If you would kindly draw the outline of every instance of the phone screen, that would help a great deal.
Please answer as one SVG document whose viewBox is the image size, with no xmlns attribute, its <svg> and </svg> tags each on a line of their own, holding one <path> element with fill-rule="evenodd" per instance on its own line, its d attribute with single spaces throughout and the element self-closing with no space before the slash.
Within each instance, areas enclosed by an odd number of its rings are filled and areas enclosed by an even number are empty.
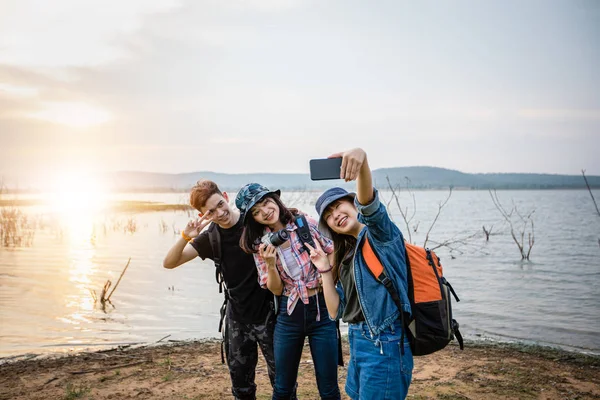
<svg viewBox="0 0 600 400">
<path fill-rule="evenodd" d="M 328 158 L 324 159 L 314 159 L 310 160 L 310 172 L 311 180 L 323 180 L 340 179 L 340 171 L 342 162 L 342 158 Z"/>
</svg>

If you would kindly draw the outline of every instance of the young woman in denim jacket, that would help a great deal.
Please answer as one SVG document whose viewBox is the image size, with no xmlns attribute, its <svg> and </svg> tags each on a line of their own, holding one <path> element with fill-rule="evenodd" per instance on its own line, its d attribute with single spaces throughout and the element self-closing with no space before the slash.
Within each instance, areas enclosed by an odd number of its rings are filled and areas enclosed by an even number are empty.
<svg viewBox="0 0 600 400">
<path fill-rule="evenodd" d="M 317 249 L 311 249 L 311 258 L 322 274 L 324 293 L 330 317 L 347 322 L 350 347 L 350 358 L 346 387 L 347 394 L 353 399 L 405 399 L 412 377 L 413 361 L 408 339 L 403 335 L 402 317 L 398 308 L 384 286 L 373 277 L 366 264 L 363 253 L 369 246 L 377 256 L 399 294 L 405 315 L 409 318 L 411 311 L 408 298 L 406 257 L 403 237 L 399 229 L 390 219 L 373 185 L 366 154 L 361 148 L 329 156 L 343 158 L 340 177 L 346 181 L 357 180 L 357 190 L 356 195 L 338 187 L 327 190 L 317 199 L 316 208 L 319 218 L 319 229 L 334 240 L 333 264 L 316 242 Z M 405 339 L 401 344 L 402 335 Z"/>
<path fill-rule="evenodd" d="M 315 370 L 318 389 L 321 399 L 341 399 L 337 379 L 337 364 L 338 360 L 337 331 L 335 322 L 329 318 L 320 283 L 320 275 L 310 258 L 309 249 L 305 248 L 298 234 L 294 218 L 299 212 L 294 209 L 289 209 L 280 201 L 280 191 L 271 191 L 255 182 L 242 187 L 236 198 L 236 205 L 243 214 L 244 228 L 240 242 L 243 250 L 254 255 L 260 285 L 267 288 L 279 297 L 278 312 L 274 333 L 275 381 L 273 399 L 289 399 L 294 396 L 299 365 L 305 339 L 308 337 Z M 316 221 L 306 217 L 315 244 L 317 243 L 323 254 L 333 252 L 333 243 L 319 232 Z M 264 234 L 277 232 L 285 229 L 290 238 L 278 247 L 260 242 Z"/>
</svg>

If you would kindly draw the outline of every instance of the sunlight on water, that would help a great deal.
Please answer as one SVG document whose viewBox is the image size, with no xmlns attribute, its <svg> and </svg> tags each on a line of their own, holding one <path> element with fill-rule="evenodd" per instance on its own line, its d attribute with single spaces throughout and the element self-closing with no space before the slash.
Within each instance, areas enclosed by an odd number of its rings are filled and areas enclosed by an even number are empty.
<svg viewBox="0 0 600 400">
<path fill-rule="evenodd" d="M 108 199 L 108 194 L 104 186 L 100 183 L 92 180 L 84 174 L 66 173 L 59 176 L 51 186 L 50 184 L 51 189 L 48 193 L 48 203 L 52 211 L 67 216 L 72 216 L 84 213 L 96 212 L 105 207 Z"/>
<path fill-rule="evenodd" d="M 76 214 L 66 220 L 67 224 L 66 228 L 68 232 L 69 258 L 71 260 L 70 267 L 70 281 L 77 283 L 81 286 L 90 283 L 90 276 L 94 271 L 94 266 L 93 259 L 95 254 L 94 235 L 94 219 L 88 214 L 84 214 L 80 215 Z"/>
<path fill-rule="evenodd" d="M 81 174 L 62 174 L 55 182 L 52 191 L 47 194 L 47 202 L 51 213 L 55 215 L 60 224 L 62 237 L 67 247 L 69 264 L 68 269 L 68 280 L 74 284 L 70 293 L 65 293 L 64 300 L 67 314 L 56 318 L 62 323 L 73 326 L 73 330 L 83 329 L 78 325 L 87 325 L 90 321 L 88 317 L 94 310 L 94 301 L 90 292 L 90 288 L 95 282 L 94 276 L 97 268 L 94 262 L 96 254 L 96 235 L 95 220 L 97 215 L 106 207 L 108 200 L 108 194 L 102 185 Z"/>
</svg>

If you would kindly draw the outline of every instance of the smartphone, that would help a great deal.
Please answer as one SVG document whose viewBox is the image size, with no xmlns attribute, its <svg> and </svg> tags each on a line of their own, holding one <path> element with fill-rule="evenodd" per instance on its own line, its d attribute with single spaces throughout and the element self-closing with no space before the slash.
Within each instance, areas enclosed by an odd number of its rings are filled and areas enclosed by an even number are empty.
<svg viewBox="0 0 600 400">
<path fill-rule="evenodd" d="M 342 158 L 328 158 L 324 159 L 314 159 L 310 160 L 310 174 L 311 180 L 323 180 L 340 179 L 340 173 L 342 162 Z"/>
</svg>

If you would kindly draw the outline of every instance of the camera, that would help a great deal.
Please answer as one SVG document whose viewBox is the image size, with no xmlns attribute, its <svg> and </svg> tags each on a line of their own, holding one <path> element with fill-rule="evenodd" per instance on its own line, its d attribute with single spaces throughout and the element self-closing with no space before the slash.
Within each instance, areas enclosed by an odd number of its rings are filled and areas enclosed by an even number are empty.
<svg viewBox="0 0 600 400">
<path fill-rule="evenodd" d="M 265 234 L 261 239 L 261 242 L 267 245 L 271 244 L 276 247 L 281 245 L 286 242 L 289 238 L 289 233 L 284 229 L 278 231 Z"/>
</svg>

